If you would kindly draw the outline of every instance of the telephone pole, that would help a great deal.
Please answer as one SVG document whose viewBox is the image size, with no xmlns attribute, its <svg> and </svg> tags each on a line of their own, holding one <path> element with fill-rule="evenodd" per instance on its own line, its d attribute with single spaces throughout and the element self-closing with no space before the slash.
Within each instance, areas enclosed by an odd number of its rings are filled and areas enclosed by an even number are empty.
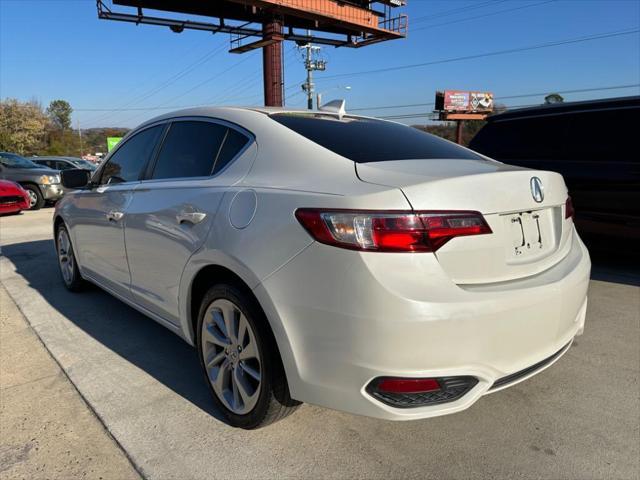
<svg viewBox="0 0 640 480">
<path fill-rule="evenodd" d="M 313 82 L 313 71 L 324 71 L 326 68 L 326 61 L 314 58 L 320 51 L 320 47 L 312 45 L 310 41 L 306 45 L 302 46 L 305 52 L 304 63 L 307 74 L 306 82 L 302 86 L 303 91 L 307 94 L 307 103 L 308 109 L 313 109 L 313 101 L 315 86 Z M 307 36 L 311 37 L 310 31 L 307 31 Z"/>
<path fill-rule="evenodd" d="M 83 148 L 82 131 L 81 133 L 80 123 L 78 119 L 77 122 L 77 128 L 79 137 L 80 149 L 80 157 L 82 157 Z"/>
</svg>

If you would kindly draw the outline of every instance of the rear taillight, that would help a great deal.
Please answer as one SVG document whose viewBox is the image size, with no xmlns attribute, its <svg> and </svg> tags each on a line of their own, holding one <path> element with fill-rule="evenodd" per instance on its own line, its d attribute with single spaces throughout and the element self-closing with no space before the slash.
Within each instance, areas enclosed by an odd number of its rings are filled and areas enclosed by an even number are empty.
<svg viewBox="0 0 640 480">
<path fill-rule="evenodd" d="M 322 243 L 352 250 L 387 252 L 434 252 L 454 237 L 493 233 L 480 213 L 471 211 L 432 211 L 414 212 L 299 209 L 295 213 L 296 217 L 313 238 Z"/>
<path fill-rule="evenodd" d="M 575 215 L 575 211 L 573 206 L 571 197 L 567 197 L 567 199 L 565 203 L 565 219 L 571 218 L 573 219 Z"/>
</svg>

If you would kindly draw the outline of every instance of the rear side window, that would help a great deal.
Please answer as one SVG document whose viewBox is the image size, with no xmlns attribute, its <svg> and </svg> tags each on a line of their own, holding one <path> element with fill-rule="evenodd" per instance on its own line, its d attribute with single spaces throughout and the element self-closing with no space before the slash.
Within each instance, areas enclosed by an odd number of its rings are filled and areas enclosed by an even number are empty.
<svg viewBox="0 0 640 480">
<path fill-rule="evenodd" d="M 481 159 L 483 158 L 466 149 L 438 137 L 404 125 L 378 120 L 353 117 L 345 117 L 341 120 L 332 116 L 317 114 L 280 113 L 271 115 L 271 118 L 314 142 L 340 155 L 359 163 L 412 159 Z"/>
<path fill-rule="evenodd" d="M 471 148 L 490 157 L 501 160 L 549 160 L 562 158 L 563 153 L 565 136 L 570 116 L 564 115 L 551 115 L 538 117 L 497 121 L 488 124 L 479 132 L 470 144 Z"/>
<path fill-rule="evenodd" d="M 114 183 L 135 181 L 139 179 L 142 171 L 150 158 L 155 148 L 164 127 L 163 125 L 158 125 L 141 131 L 125 141 L 109 159 L 102 172 L 100 184 Z"/>
<path fill-rule="evenodd" d="M 215 169 L 216 162 L 220 154 L 229 129 L 224 125 L 210 122 L 192 121 L 173 122 L 165 138 L 152 175 L 153 179 L 178 178 L 211 176 Z"/>
</svg>

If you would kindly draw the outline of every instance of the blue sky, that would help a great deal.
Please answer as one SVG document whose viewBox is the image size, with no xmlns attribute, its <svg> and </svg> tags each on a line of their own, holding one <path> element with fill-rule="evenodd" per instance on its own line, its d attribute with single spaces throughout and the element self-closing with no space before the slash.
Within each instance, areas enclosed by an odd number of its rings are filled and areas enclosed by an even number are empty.
<svg viewBox="0 0 640 480">
<path fill-rule="evenodd" d="M 327 71 L 316 74 L 318 91 L 331 90 L 323 98 L 346 97 L 347 109 L 433 102 L 435 89 L 464 89 L 493 91 L 497 101 L 511 106 L 540 103 L 543 96 L 503 99 L 514 95 L 640 84 L 640 36 L 636 33 L 597 40 L 366 75 L 323 78 L 348 73 L 469 56 L 640 27 L 640 0 L 467 0 L 465 0 L 409 0 L 404 10 L 409 16 L 409 38 L 358 49 L 324 47 L 322 56 L 328 61 Z M 166 110 L 130 110 L 205 104 L 229 104 L 258 105 L 262 103 L 261 52 L 238 55 L 228 54 L 229 35 L 189 31 L 174 35 L 168 28 L 98 20 L 94 0 L 0 0 L 0 98 L 37 99 L 46 106 L 53 98 L 69 100 L 74 110 L 74 127 L 78 121 L 82 128 L 101 126 L 133 126 Z M 289 106 L 303 107 L 306 101 L 297 85 L 306 77 L 300 56 L 290 42 L 285 44 L 285 76 Z M 575 100 L 640 94 L 640 86 L 630 88 L 563 94 L 567 100 Z M 431 106 L 364 111 L 372 115 L 427 113 Z M 408 123 L 427 123 L 426 117 L 404 120 Z M 123 108 L 116 112 L 89 110 Z M 350 91 L 333 89 L 348 84 Z"/>
</svg>

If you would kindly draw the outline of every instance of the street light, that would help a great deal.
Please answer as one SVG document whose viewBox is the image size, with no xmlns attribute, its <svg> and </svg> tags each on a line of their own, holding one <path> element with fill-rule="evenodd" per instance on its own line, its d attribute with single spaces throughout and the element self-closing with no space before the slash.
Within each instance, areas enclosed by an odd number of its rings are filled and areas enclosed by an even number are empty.
<svg viewBox="0 0 640 480">
<path fill-rule="evenodd" d="M 323 94 L 328 92 L 334 90 L 338 89 L 351 90 L 352 86 L 343 86 L 339 85 L 331 88 L 322 92 L 317 93 L 316 100 L 316 107 L 318 110 L 320 109 L 322 96 Z"/>
</svg>

